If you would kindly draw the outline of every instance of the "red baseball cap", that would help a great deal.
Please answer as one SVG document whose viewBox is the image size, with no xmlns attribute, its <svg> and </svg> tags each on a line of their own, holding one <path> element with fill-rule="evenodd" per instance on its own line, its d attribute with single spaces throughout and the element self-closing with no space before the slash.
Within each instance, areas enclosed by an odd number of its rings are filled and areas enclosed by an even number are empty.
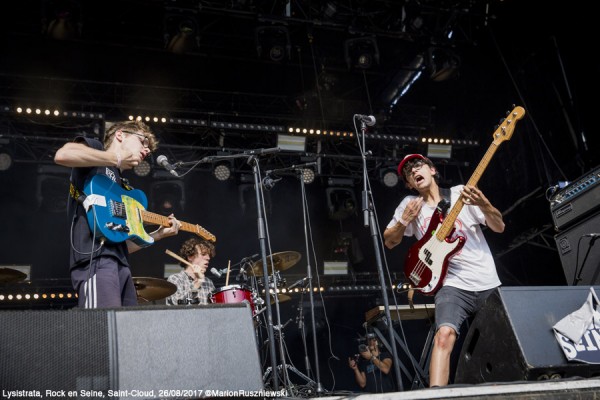
<svg viewBox="0 0 600 400">
<path fill-rule="evenodd" d="M 405 180 L 406 180 L 403 174 L 402 175 L 402 170 L 406 162 L 416 159 L 420 159 L 426 161 L 428 161 L 428 159 L 420 154 L 407 154 L 399 164 L 398 166 L 397 173 Z"/>
</svg>

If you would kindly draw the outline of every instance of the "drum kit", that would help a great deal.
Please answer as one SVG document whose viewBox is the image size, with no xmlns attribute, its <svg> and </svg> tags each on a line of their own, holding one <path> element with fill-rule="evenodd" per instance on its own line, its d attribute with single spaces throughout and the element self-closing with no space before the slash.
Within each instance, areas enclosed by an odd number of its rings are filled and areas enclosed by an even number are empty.
<svg viewBox="0 0 600 400">
<path fill-rule="evenodd" d="M 258 285 L 252 283 L 248 284 L 248 280 L 255 282 L 257 277 L 262 277 L 264 272 L 262 259 L 240 267 L 241 284 L 229 284 L 229 267 L 225 286 L 217 288 L 209 295 L 209 302 L 216 304 L 226 304 L 246 302 L 250 304 L 254 316 L 258 316 L 263 310 L 264 301 L 259 294 Z M 137 293 L 138 303 L 142 304 L 164 299 L 176 292 L 177 288 L 174 284 L 163 279 L 147 277 L 133 277 L 134 285 Z M 273 270 L 275 273 L 278 287 L 285 285 L 285 279 L 280 277 L 279 273 L 293 267 L 301 258 L 301 254 L 294 251 L 284 251 L 267 256 L 267 268 L 269 275 L 269 286 L 271 286 Z M 279 303 L 291 300 L 291 296 L 281 293 L 276 296 Z M 190 264 L 172 252 L 167 251 L 168 254 L 182 262 Z M 10 274 L 3 275 L 0 268 L 0 283 Z M 271 304 L 275 303 L 275 297 L 271 294 Z M 13 272 L 11 276 L 17 276 Z M 246 275 L 251 275 L 249 279 Z"/>
</svg>

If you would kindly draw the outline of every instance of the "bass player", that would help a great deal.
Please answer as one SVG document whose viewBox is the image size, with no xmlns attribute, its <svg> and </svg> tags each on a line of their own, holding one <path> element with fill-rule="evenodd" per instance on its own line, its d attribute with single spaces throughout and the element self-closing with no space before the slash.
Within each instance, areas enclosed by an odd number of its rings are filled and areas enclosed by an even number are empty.
<svg viewBox="0 0 600 400">
<path fill-rule="evenodd" d="M 479 189 L 473 186 L 458 185 L 450 189 L 450 201 L 453 205 L 461 195 L 466 207 L 463 207 L 454 224 L 453 237 L 460 236 L 464 237 L 464 247 L 450 258 L 443 286 L 435 294 L 435 314 L 436 332 L 430 365 L 430 387 L 448 385 L 450 370 L 450 358 L 462 324 L 468 318 L 472 318 L 488 296 L 501 284 L 492 255 L 481 228 L 481 224 L 486 224 L 493 232 L 502 233 L 505 227 L 501 214 L 490 202 Z M 384 231 L 385 246 L 390 249 L 401 243 L 403 236 L 415 236 L 418 240 L 424 237 L 436 209 L 443 199 L 442 193 L 437 181 L 438 172 L 431 160 L 419 154 L 409 154 L 399 163 L 398 172 L 405 182 L 407 187 L 418 192 L 418 196 L 407 195 L 396 209 L 393 217 Z"/>
</svg>

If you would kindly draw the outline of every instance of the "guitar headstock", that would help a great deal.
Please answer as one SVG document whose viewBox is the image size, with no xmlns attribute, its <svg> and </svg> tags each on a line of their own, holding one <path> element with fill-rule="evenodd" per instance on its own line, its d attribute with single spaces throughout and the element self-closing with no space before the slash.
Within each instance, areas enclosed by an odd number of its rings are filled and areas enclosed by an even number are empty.
<svg viewBox="0 0 600 400">
<path fill-rule="evenodd" d="M 493 135 L 493 141 L 497 146 L 502 142 L 510 139 L 514 131 L 516 123 L 518 120 L 522 119 L 525 114 L 525 111 L 523 107 L 518 106 L 513 109 L 498 127 L 495 131 Z"/>
<path fill-rule="evenodd" d="M 211 233 L 207 230 L 199 225 L 195 225 L 195 233 L 199 236 L 206 240 L 213 242 L 213 243 L 216 242 L 216 238 L 214 234 Z"/>
</svg>

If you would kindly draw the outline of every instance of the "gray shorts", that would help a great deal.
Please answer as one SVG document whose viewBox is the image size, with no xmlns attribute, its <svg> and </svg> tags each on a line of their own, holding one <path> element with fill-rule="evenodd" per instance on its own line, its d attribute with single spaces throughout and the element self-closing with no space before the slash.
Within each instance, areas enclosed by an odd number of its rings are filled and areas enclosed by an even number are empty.
<svg viewBox="0 0 600 400">
<path fill-rule="evenodd" d="M 435 314 L 436 330 L 443 326 L 448 326 L 454 329 L 458 336 L 460 333 L 460 327 L 466 319 L 474 316 L 487 298 L 496 288 L 483 291 L 469 291 L 450 286 L 444 286 L 435 294 Z"/>
</svg>

